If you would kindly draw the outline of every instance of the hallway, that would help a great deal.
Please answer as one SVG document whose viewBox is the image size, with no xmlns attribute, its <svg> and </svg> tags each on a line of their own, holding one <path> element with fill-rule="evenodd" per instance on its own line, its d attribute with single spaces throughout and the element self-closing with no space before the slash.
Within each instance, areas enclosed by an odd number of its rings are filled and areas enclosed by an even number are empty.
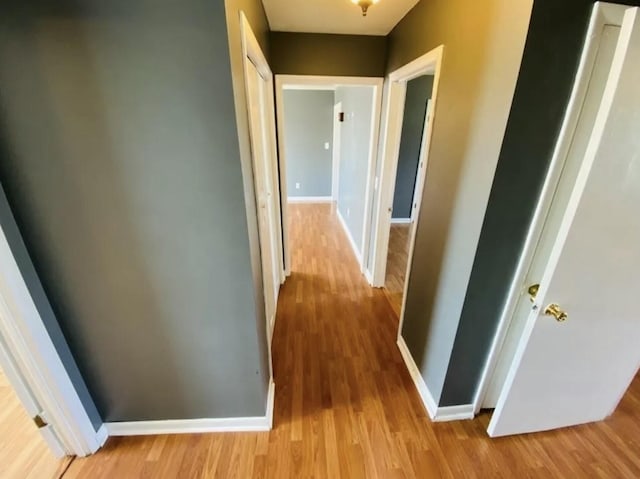
<svg viewBox="0 0 640 479">
<path fill-rule="evenodd" d="M 276 393 L 273 431 L 262 433 L 236 433 L 112 438 L 96 456 L 74 460 L 64 478 L 158 477 L 284 478 L 358 478 L 377 479 L 444 477 L 635 477 L 640 474 L 638 439 L 640 435 L 640 382 L 637 378 L 616 413 L 606 422 L 545 433 L 490 440 L 485 431 L 489 416 L 484 414 L 472 421 L 433 423 L 428 418 L 395 344 L 397 323 L 383 290 L 369 288 L 360 273 L 346 237 L 330 205 L 290 204 L 293 273 L 281 290 L 273 347 Z"/>
</svg>

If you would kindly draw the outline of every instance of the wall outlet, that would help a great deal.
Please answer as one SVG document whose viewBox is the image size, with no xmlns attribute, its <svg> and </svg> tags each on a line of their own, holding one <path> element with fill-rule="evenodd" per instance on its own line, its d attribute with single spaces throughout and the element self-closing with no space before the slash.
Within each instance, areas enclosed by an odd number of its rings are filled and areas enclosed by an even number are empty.
<svg viewBox="0 0 640 479">
<path fill-rule="evenodd" d="M 348 208 L 347 207 L 346 212 L 347 217 L 350 217 L 350 208 Z"/>
<path fill-rule="evenodd" d="M 325 142 L 324 144 L 324 148 L 325 150 L 329 150 L 330 146 L 330 143 L 329 142 Z"/>
<path fill-rule="evenodd" d="M 300 183 L 298 182 L 295 183 L 295 188 L 298 189 L 300 189 Z"/>
</svg>

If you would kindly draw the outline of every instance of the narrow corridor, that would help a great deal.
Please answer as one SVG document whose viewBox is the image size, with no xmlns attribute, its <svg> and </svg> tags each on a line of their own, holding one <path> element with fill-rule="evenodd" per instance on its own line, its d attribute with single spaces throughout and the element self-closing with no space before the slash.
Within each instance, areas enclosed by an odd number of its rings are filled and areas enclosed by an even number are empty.
<svg viewBox="0 0 640 479">
<path fill-rule="evenodd" d="M 350 246 L 331 205 L 290 204 L 290 229 L 293 259 L 292 274 L 281 290 L 273 346 L 276 393 L 273 431 L 257 433 L 230 433 L 112 438 L 96 456 L 75 460 L 64 477 L 88 478 L 139 477 L 173 478 L 177 477 L 262 478 L 370 479 L 488 477 L 639 477 L 638 440 L 640 436 L 640 377 L 636 379 L 614 415 L 604 422 L 549 432 L 491 440 L 486 433 L 489 414 L 482 414 L 474 420 L 433 424 L 427 416 L 396 345 L 397 319 L 382 289 L 370 288 L 360 273 Z"/>
</svg>

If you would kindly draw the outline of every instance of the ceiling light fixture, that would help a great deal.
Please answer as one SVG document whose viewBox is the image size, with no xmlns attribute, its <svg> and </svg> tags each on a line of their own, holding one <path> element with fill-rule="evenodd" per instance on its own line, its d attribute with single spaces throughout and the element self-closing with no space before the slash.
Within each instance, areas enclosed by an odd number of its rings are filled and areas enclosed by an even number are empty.
<svg viewBox="0 0 640 479">
<path fill-rule="evenodd" d="M 378 3 L 380 1 L 378 0 L 351 0 L 352 3 L 359 6 L 362 10 L 362 15 L 366 17 L 368 9 L 371 5 Z"/>
</svg>

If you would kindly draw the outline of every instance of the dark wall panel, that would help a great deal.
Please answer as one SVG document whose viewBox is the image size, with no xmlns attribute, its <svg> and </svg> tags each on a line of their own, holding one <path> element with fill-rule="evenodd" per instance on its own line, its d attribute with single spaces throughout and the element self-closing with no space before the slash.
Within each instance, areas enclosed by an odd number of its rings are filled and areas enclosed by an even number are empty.
<svg viewBox="0 0 640 479">
<path fill-rule="evenodd" d="M 385 69 L 387 49 L 387 38 L 382 36 L 347 35 L 283 32 L 270 32 L 270 58 L 272 69 L 275 74 L 350 76 L 382 77 L 385 73 Z"/>
</svg>

